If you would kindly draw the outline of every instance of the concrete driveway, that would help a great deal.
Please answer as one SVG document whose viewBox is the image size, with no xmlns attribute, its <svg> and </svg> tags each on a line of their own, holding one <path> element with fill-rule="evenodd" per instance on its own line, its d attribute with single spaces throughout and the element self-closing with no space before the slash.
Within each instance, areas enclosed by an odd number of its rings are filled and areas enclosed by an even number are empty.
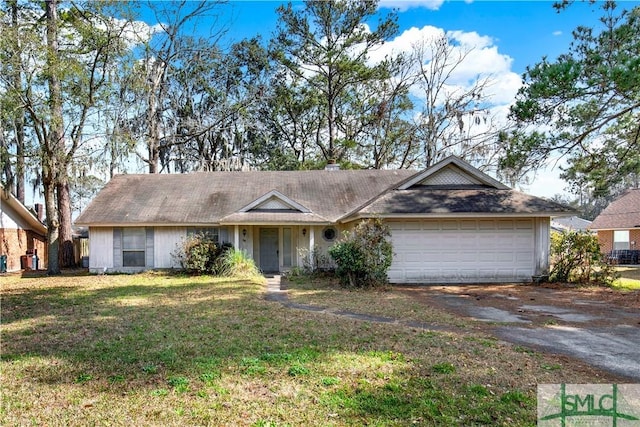
<svg viewBox="0 0 640 427">
<path fill-rule="evenodd" d="M 640 311 L 636 302 L 640 300 L 639 292 L 629 294 L 628 299 L 624 299 L 625 295 L 612 294 L 610 290 L 592 291 L 557 289 L 538 286 L 512 285 L 472 286 L 408 288 L 404 290 L 448 311 L 483 322 L 487 322 L 487 330 L 502 340 L 554 353 L 564 354 L 581 360 L 591 365 L 628 378 L 632 381 L 640 383 Z"/>
</svg>

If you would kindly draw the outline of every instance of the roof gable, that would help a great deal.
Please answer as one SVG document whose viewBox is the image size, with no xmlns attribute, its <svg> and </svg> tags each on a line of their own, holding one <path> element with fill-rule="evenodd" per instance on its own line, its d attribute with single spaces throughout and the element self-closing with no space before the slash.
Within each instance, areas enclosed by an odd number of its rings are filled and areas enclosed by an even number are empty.
<svg viewBox="0 0 640 427">
<path fill-rule="evenodd" d="M 240 209 L 239 212 L 245 213 L 251 211 L 296 211 L 304 213 L 310 213 L 311 211 L 302 205 L 287 197 L 281 193 L 275 190 L 272 190 Z"/>
<path fill-rule="evenodd" d="M 618 229 L 628 229 L 640 227 L 640 189 L 630 189 L 611 203 L 594 219 L 589 228 L 593 230 Z"/>
<path fill-rule="evenodd" d="M 8 215 L 9 213 L 8 209 L 3 208 L 5 205 L 12 210 L 12 214 L 18 215 L 14 219 L 19 219 L 21 223 L 25 226 L 41 235 L 47 235 L 47 227 L 36 216 L 33 212 L 22 203 L 7 189 L 0 185 L 0 217 L 6 209 Z"/>
<path fill-rule="evenodd" d="M 450 156 L 422 172 L 417 174 L 399 186 L 397 190 L 405 190 L 419 186 L 448 186 L 459 187 L 476 186 L 480 185 L 500 189 L 510 189 L 508 187 L 454 156 Z"/>
<path fill-rule="evenodd" d="M 417 173 L 398 185 L 382 193 L 364 205 L 344 216 L 340 220 L 348 221 L 361 217 L 428 216 L 482 214 L 552 216 L 573 213 L 572 209 L 547 200 L 517 192 L 454 156 L 450 156 L 422 172 Z"/>
</svg>

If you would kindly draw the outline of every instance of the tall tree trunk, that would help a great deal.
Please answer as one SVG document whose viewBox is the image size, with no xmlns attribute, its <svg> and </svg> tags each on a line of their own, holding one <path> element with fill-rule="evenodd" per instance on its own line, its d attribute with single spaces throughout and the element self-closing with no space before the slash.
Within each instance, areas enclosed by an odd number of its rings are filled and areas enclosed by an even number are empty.
<svg viewBox="0 0 640 427">
<path fill-rule="evenodd" d="M 163 82 L 164 70 L 164 64 L 160 64 L 160 60 L 156 60 L 152 66 L 150 73 L 148 77 L 151 84 L 148 95 L 148 108 L 146 120 L 149 131 L 148 140 L 148 154 L 149 174 L 159 173 L 160 153 L 161 117 L 161 105 L 162 100 L 161 87 Z"/>
<path fill-rule="evenodd" d="M 55 195 L 55 189 L 54 180 L 48 167 L 43 170 L 43 181 L 45 205 L 47 231 L 48 259 L 48 265 L 47 274 L 52 275 L 60 274 L 59 259 L 59 229 L 58 214 Z"/>
<path fill-rule="evenodd" d="M 59 180 L 60 175 L 66 175 L 66 170 L 60 170 L 66 167 L 66 162 L 59 162 L 64 156 L 64 128 L 62 106 L 61 84 L 59 79 L 58 46 L 57 35 L 58 27 L 57 0 L 46 0 L 46 11 L 47 29 L 46 33 L 47 43 L 47 63 L 49 94 L 49 106 L 51 121 L 46 143 L 47 153 L 43 153 L 44 159 L 43 174 L 46 174 L 44 181 L 48 231 L 48 243 L 49 247 L 48 262 L 48 274 L 60 274 L 60 267 L 58 258 L 59 246 L 59 226 L 58 211 L 55 200 L 55 193 Z"/>
<path fill-rule="evenodd" d="M 328 156 L 327 160 L 330 162 L 336 161 L 336 155 L 334 146 L 335 142 L 335 105 L 336 97 L 333 85 L 333 77 L 332 64 L 329 64 L 329 69 L 327 81 L 327 95 L 328 101 L 327 122 L 329 135 L 328 136 Z"/>
<path fill-rule="evenodd" d="M 16 197 L 23 205 L 25 201 L 25 171 L 24 148 L 25 135 L 24 128 L 24 109 L 20 108 L 14 119 L 16 154 L 16 167 L 15 171 Z M 11 77 L 15 90 L 22 87 L 21 72 L 21 64 L 22 60 L 19 37 L 14 37 L 13 54 L 11 70 L 12 75 Z M 16 35 L 19 34 L 18 7 L 17 0 L 11 1 L 11 18 L 13 27 Z"/>
<path fill-rule="evenodd" d="M 72 237 L 72 223 L 70 191 L 68 181 L 66 175 L 60 175 L 56 186 L 59 218 L 59 261 L 62 268 L 75 267 L 75 262 L 74 249 Z"/>
</svg>

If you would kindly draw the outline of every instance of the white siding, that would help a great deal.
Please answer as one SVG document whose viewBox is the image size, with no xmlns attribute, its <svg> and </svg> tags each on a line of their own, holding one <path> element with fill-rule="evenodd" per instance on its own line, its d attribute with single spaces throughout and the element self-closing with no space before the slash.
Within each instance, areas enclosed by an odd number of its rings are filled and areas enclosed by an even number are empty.
<svg viewBox="0 0 640 427">
<path fill-rule="evenodd" d="M 239 230 L 240 236 L 239 235 L 240 241 L 239 249 L 244 251 L 250 255 L 252 255 L 254 251 L 254 228 L 256 227 L 250 226 L 241 226 Z M 246 230 L 246 235 L 243 235 L 243 230 Z"/>
<path fill-rule="evenodd" d="M 329 248 L 335 244 L 342 236 L 343 231 L 345 228 L 341 226 L 333 225 L 328 226 L 314 226 L 306 228 L 309 229 L 313 228 L 314 240 L 314 247 L 317 251 L 316 255 L 319 254 L 324 258 L 324 262 L 320 264 L 320 268 L 335 268 L 335 264 L 328 253 Z M 330 226 L 336 230 L 336 238 L 332 241 L 327 241 L 323 236 L 323 231 Z M 311 231 L 307 231 L 307 237 L 303 237 L 302 247 L 308 250 Z"/>
<path fill-rule="evenodd" d="M 89 227 L 89 267 L 91 272 L 103 272 L 107 269 L 113 269 L 113 228 L 105 228 Z"/>
<path fill-rule="evenodd" d="M 18 214 L 6 203 L 4 201 L 0 201 L 1 206 L 0 215 L 0 228 L 5 229 L 24 229 L 29 227 L 20 219 Z M 20 224 L 17 223 L 16 220 L 20 222 Z"/>
<path fill-rule="evenodd" d="M 162 269 L 167 268 L 180 268 L 180 266 L 171 255 L 180 245 L 187 234 L 186 227 L 156 227 L 154 235 L 155 239 L 154 244 L 154 268 L 158 268 Z"/>
</svg>

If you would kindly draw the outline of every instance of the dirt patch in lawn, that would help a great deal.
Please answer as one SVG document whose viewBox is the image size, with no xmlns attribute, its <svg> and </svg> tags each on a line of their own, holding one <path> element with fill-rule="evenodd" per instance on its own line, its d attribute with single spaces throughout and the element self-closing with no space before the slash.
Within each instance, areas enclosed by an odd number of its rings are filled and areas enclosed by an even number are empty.
<svg viewBox="0 0 640 427">
<path fill-rule="evenodd" d="M 619 291 L 607 288 L 586 287 L 576 287 L 557 285 L 497 284 L 499 285 L 458 285 L 412 287 L 397 287 L 398 291 L 412 295 L 417 301 L 466 317 L 482 318 L 473 313 L 487 313 L 489 319 L 491 313 L 496 314 L 494 322 L 509 323 L 520 323 L 535 326 L 554 324 L 583 324 L 587 321 L 590 326 L 625 325 L 638 326 L 640 322 L 638 311 L 640 307 L 640 291 Z"/>
</svg>

